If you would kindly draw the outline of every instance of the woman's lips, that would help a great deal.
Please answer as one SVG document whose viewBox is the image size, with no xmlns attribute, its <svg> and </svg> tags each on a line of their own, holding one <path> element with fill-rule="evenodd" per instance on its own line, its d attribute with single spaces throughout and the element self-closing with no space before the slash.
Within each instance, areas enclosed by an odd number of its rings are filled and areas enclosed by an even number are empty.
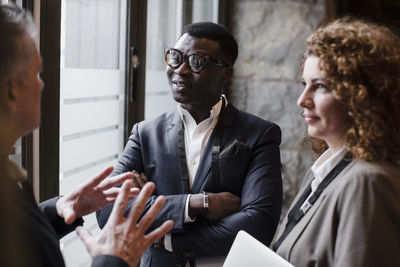
<svg viewBox="0 0 400 267">
<path fill-rule="evenodd" d="M 319 119 L 319 117 L 312 115 L 304 115 L 304 120 L 307 122 L 305 123 L 312 124 L 318 121 Z"/>
</svg>

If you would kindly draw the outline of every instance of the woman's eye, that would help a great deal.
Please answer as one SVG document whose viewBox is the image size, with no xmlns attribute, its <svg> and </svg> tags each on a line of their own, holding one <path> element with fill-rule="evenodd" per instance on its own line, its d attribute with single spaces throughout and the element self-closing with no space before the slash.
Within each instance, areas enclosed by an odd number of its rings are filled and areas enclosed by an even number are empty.
<svg viewBox="0 0 400 267">
<path fill-rule="evenodd" d="M 315 89 L 327 89 L 327 88 L 324 84 L 318 83 L 315 85 Z"/>
</svg>

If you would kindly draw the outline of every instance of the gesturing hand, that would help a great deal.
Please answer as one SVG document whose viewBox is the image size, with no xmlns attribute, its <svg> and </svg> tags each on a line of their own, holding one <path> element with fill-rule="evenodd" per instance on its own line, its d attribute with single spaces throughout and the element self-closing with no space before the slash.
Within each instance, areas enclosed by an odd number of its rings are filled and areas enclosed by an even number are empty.
<svg viewBox="0 0 400 267">
<path fill-rule="evenodd" d="M 78 186 L 71 192 L 59 198 L 56 205 L 58 215 L 64 218 L 65 222 L 68 224 L 72 223 L 77 218 L 89 214 L 101 208 L 110 203 L 114 202 L 116 197 L 121 189 L 115 186 L 122 184 L 125 180 L 132 179 L 132 174 L 128 172 L 117 176 L 106 178 L 112 171 L 114 167 L 108 167 L 92 178 L 88 181 Z M 130 191 L 130 198 L 132 198 L 140 192 L 137 188 L 132 188 Z"/>
<path fill-rule="evenodd" d="M 144 184 L 148 182 L 147 176 L 143 173 L 140 174 L 140 173 L 135 170 L 132 171 L 133 177 L 133 183 L 134 187 L 136 187 L 140 189 L 143 188 Z"/>
<path fill-rule="evenodd" d="M 129 189 L 132 185 L 132 181 L 125 181 L 115 203 L 108 221 L 98 237 L 93 237 L 87 230 L 82 227 L 77 227 L 76 232 L 85 245 L 92 257 L 99 255 L 112 255 L 121 258 L 131 266 L 135 266 L 139 262 L 142 255 L 149 246 L 173 228 L 173 221 L 170 220 L 165 222 L 158 228 L 145 236 L 145 232 L 151 224 L 165 203 L 165 197 L 159 196 L 151 208 L 146 213 L 138 223 L 138 221 L 145 207 L 146 200 L 152 193 L 155 187 L 154 183 L 150 182 L 145 184 L 132 206 L 127 218 L 123 218 L 128 199 Z"/>
</svg>

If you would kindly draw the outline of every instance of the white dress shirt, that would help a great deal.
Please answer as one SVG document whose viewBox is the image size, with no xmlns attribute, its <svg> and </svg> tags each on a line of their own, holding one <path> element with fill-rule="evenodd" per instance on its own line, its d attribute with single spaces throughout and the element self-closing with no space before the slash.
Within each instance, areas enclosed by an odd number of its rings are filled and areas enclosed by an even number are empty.
<svg viewBox="0 0 400 267">
<path fill-rule="evenodd" d="M 220 113 L 222 104 L 222 96 L 225 100 L 225 106 L 227 105 L 227 101 L 225 95 L 221 95 L 221 100 L 214 105 L 210 111 L 210 117 L 197 124 L 195 120 L 190 113 L 179 104 L 177 108 L 184 125 L 185 148 L 187 167 L 188 171 L 190 188 L 192 187 L 200 161 L 202 155 L 205 147 L 214 129 L 218 122 L 218 117 Z M 191 218 L 188 213 L 189 207 L 190 193 L 186 200 L 184 222 L 187 223 L 193 222 L 196 220 Z M 172 242 L 170 234 L 165 234 L 164 244 L 165 250 L 172 251 Z"/>
<path fill-rule="evenodd" d="M 345 146 L 333 154 L 332 153 L 331 149 L 326 150 L 315 162 L 311 168 L 312 173 L 313 171 L 314 178 L 311 183 L 311 193 L 304 202 L 300 209 L 306 212 L 310 206 L 308 206 L 309 200 L 316 190 L 320 184 L 334 167 L 343 159 L 347 152 L 347 146 Z"/>
</svg>

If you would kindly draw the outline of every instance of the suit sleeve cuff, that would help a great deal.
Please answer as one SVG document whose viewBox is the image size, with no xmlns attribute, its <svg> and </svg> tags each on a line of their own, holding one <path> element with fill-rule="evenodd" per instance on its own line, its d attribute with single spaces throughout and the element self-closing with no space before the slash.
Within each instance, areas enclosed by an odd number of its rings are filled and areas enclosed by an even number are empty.
<svg viewBox="0 0 400 267">
<path fill-rule="evenodd" d="M 71 232 L 74 231 L 77 226 L 82 226 L 84 222 L 84 221 L 81 217 L 76 219 L 73 223 L 69 224 L 69 225 L 64 222 L 64 218 L 60 217 L 57 212 L 56 205 L 57 200 L 58 201 L 59 197 L 55 197 L 55 198 L 50 199 L 43 202 L 39 204 L 39 209 L 43 212 L 50 222 L 54 229 L 59 239 L 60 239 Z"/>
<path fill-rule="evenodd" d="M 99 255 L 94 257 L 92 262 L 91 267 L 110 267 L 108 266 L 117 267 L 129 267 L 128 263 L 125 262 L 125 261 L 118 257 L 109 255 Z"/>
</svg>

